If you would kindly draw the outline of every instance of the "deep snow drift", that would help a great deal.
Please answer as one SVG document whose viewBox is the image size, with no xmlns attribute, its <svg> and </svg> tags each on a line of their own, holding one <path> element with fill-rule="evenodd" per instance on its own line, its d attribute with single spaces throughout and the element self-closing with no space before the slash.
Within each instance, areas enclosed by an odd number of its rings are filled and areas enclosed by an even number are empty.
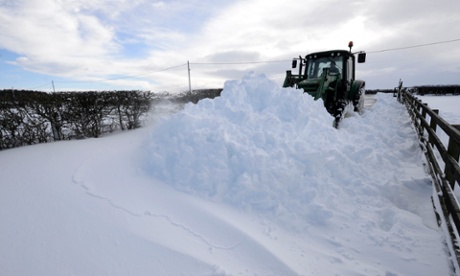
<svg viewBox="0 0 460 276">
<path fill-rule="evenodd" d="M 442 231 L 437 227 L 430 197 L 432 193 L 430 178 L 423 170 L 423 157 L 406 111 L 390 94 L 376 95 L 377 102 L 361 116 L 352 116 L 344 120 L 339 130 L 332 128 L 332 119 L 320 102 L 294 89 L 283 89 L 263 76 L 249 74 L 240 81 L 228 81 L 220 98 L 187 105 L 183 111 L 163 118 L 150 127 L 104 138 L 39 145 L 0 152 L 1 179 L 0 190 L 0 275 L 331 275 L 447 275 L 452 274 Z"/>
</svg>

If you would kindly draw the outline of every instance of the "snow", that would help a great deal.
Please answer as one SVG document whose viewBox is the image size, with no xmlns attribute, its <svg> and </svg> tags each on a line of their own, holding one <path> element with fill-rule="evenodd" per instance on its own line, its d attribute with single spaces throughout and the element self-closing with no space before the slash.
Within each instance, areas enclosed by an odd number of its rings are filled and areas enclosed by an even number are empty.
<svg viewBox="0 0 460 276">
<path fill-rule="evenodd" d="M 459 109 L 460 101 L 460 95 L 446 95 L 442 96 L 428 95 L 423 96 L 417 96 L 422 102 L 427 103 L 430 108 L 439 110 L 439 115 L 451 124 L 460 124 L 460 113 Z"/>
<path fill-rule="evenodd" d="M 437 226 L 430 198 L 433 192 L 429 176 L 423 168 L 424 159 L 405 107 L 389 94 L 378 94 L 367 100 L 375 103 L 360 116 L 352 115 L 345 119 L 338 130 L 332 127 L 332 119 L 320 102 L 296 89 L 281 87 L 264 76 L 250 73 L 241 80 L 226 82 L 221 97 L 186 105 L 182 111 L 155 119 L 152 124 L 141 129 L 96 139 L 51 143 L 0 151 L 0 275 L 449 275 L 453 274 L 443 231 Z"/>
</svg>

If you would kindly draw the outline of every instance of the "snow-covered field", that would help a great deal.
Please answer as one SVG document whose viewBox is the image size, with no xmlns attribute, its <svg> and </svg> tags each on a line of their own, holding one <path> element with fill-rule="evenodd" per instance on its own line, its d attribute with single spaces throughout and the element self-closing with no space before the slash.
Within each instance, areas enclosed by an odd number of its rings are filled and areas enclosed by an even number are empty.
<svg viewBox="0 0 460 276">
<path fill-rule="evenodd" d="M 387 275 L 453 275 L 442 231 L 437 225 L 431 203 L 432 186 L 423 166 L 423 156 L 404 106 L 389 94 L 376 94 L 376 103 L 361 116 L 346 117 L 339 130 L 332 128 L 332 119 L 320 102 L 295 89 L 283 89 L 263 76 L 249 74 L 239 81 L 228 81 L 221 97 L 188 105 L 179 113 L 153 119 L 151 125 L 137 130 L 96 139 L 51 143 L 0 151 L 0 275 Z"/>
<path fill-rule="evenodd" d="M 441 96 L 427 95 L 422 96 L 417 96 L 422 102 L 427 103 L 430 108 L 439 110 L 439 115 L 451 124 L 460 124 L 460 95 L 449 95 Z"/>
</svg>

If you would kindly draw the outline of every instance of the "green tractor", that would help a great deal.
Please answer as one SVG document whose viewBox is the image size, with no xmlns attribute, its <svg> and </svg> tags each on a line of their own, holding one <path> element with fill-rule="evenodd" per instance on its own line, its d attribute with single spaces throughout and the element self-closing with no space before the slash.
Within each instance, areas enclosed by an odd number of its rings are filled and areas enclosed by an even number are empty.
<svg viewBox="0 0 460 276">
<path fill-rule="evenodd" d="M 329 51 L 312 53 L 305 56 L 293 59 L 292 68 L 296 68 L 299 62 L 299 67 L 298 74 L 292 74 L 291 70 L 287 71 L 283 87 L 296 87 L 313 96 L 315 100 L 322 99 L 326 109 L 334 118 L 334 127 L 338 127 L 339 123 L 347 112 L 351 110 L 357 112 L 362 113 L 364 104 L 365 81 L 355 79 L 355 54 L 357 54 L 357 63 L 364 63 L 366 58 L 366 52 L 352 53 L 351 50 L 354 44 L 350 41 L 349 46 L 350 50 L 333 50 Z"/>
</svg>

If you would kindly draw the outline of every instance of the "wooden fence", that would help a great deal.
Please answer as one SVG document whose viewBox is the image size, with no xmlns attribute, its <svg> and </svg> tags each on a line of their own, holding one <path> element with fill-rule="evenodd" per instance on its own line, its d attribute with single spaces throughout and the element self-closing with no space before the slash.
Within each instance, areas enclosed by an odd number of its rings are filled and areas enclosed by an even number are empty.
<svg viewBox="0 0 460 276">
<path fill-rule="evenodd" d="M 427 104 L 423 103 L 409 92 L 400 89 L 398 96 L 398 100 L 405 104 L 420 141 L 420 144 L 425 154 L 432 178 L 435 191 L 432 198 L 433 205 L 438 221 L 438 225 L 447 231 L 446 241 L 450 251 L 454 268 L 457 274 L 460 274 L 460 247 L 459 243 L 460 239 L 459 235 L 460 227 L 460 209 L 457 197 L 454 190 L 458 192 L 460 183 L 460 168 L 459 164 L 460 146 L 460 125 L 451 125 L 438 115 L 439 111 L 430 109 Z M 439 138 L 440 128 L 447 135 L 448 139 L 447 143 Z"/>
</svg>

